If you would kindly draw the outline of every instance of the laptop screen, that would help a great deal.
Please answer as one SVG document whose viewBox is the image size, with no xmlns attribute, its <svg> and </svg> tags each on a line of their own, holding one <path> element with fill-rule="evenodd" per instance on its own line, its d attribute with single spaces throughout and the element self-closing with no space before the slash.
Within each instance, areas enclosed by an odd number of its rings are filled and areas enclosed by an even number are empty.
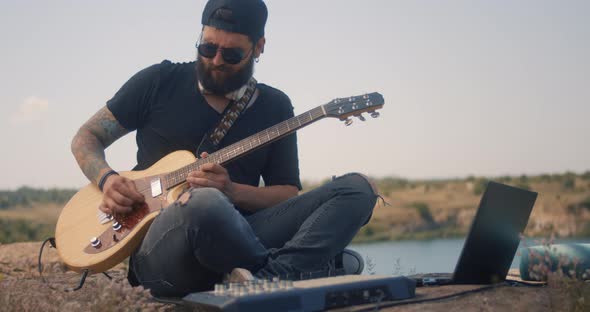
<svg viewBox="0 0 590 312">
<path fill-rule="evenodd" d="M 538 193 L 494 182 L 489 182 L 481 200 L 461 253 L 458 263 L 453 274 L 453 283 L 462 284 L 487 284 L 499 282 L 504 280 L 512 262 L 520 241 L 520 234 L 524 231 Z"/>
</svg>

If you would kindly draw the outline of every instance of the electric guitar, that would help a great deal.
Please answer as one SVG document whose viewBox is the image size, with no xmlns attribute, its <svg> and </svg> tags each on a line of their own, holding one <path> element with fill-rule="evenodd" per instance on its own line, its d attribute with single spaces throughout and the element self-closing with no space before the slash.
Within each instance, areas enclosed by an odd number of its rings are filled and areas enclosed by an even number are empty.
<svg viewBox="0 0 590 312">
<path fill-rule="evenodd" d="M 103 194 L 94 184 L 90 184 L 78 191 L 64 207 L 57 222 L 55 235 L 58 253 L 65 264 L 72 270 L 78 272 L 87 271 L 92 274 L 106 271 L 124 260 L 138 247 L 154 218 L 158 215 L 159 211 L 174 202 L 187 187 L 186 178 L 190 172 L 197 170 L 206 163 L 226 164 L 256 149 L 279 139 L 297 130 L 325 117 L 341 118 L 349 126 L 352 122 L 351 117 L 357 117 L 364 121 L 363 113 L 368 112 L 374 119 L 380 115 L 376 110 L 383 107 L 384 99 L 378 92 L 363 95 L 337 99 L 277 124 L 260 132 L 210 154 L 207 158 L 197 159 L 194 154 L 188 151 L 176 151 L 169 154 L 145 170 L 120 172 L 120 175 L 133 180 L 138 191 L 145 196 L 145 203 L 128 214 L 112 216 L 104 214 L 98 208 L 102 201 Z"/>
</svg>

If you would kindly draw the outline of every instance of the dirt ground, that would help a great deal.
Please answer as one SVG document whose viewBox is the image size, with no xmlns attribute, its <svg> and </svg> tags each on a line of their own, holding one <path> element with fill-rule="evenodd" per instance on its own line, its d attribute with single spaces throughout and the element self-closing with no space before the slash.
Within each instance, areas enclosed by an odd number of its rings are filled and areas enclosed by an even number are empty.
<svg viewBox="0 0 590 312">
<path fill-rule="evenodd" d="M 84 288 L 75 292 L 67 292 L 63 289 L 75 286 L 79 279 L 79 274 L 68 272 L 58 258 L 57 253 L 54 249 L 46 249 L 43 256 L 44 272 L 47 284 L 43 283 L 37 271 L 37 257 L 41 242 L 0 245 L 0 311 L 166 311 L 185 310 L 177 306 L 158 303 L 151 298 L 148 292 L 139 287 L 133 289 L 126 281 L 126 266 L 122 264 L 109 271 L 112 281 L 101 274 L 88 277 Z M 512 286 L 504 284 L 478 291 L 481 286 L 464 285 L 460 286 L 422 287 L 417 289 L 415 301 L 423 301 L 419 303 L 396 302 L 392 303 L 383 302 L 378 305 L 367 305 L 343 309 L 347 311 L 449 311 L 590 311 L 590 284 L 581 281 L 550 280 L 548 285 L 539 287 Z M 436 299 L 447 296 L 447 299 Z"/>
</svg>

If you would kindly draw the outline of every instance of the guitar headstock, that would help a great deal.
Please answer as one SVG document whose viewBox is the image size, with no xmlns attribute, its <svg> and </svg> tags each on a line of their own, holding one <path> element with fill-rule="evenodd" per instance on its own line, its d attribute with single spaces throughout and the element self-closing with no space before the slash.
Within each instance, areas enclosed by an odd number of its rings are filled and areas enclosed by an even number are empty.
<svg viewBox="0 0 590 312">
<path fill-rule="evenodd" d="M 376 110 L 381 109 L 384 104 L 384 99 L 382 95 L 376 92 L 375 92 L 357 96 L 353 96 L 346 98 L 338 98 L 331 101 L 323 106 L 327 116 L 338 118 L 345 121 L 346 125 L 350 125 L 352 121 L 349 117 L 353 116 L 358 118 L 363 121 L 366 119 L 361 114 L 367 112 L 374 118 L 378 118 L 379 114 Z"/>
</svg>

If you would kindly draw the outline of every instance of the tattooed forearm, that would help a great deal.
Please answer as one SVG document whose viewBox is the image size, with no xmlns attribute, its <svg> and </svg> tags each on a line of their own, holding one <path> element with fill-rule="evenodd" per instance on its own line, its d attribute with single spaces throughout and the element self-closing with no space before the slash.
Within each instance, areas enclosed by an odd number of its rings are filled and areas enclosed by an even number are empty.
<svg viewBox="0 0 590 312">
<path fill-rule="evenodd" d="M 104 149 L 130 131 L 121 126 L 106 106 L 100 110 L 83 125 L 72 140 L 71 149 L 80 167 L 87 178 L 91 181 L 96 184 L 102 175 L 111 169 L 105 159 Z"/>
<path fill-rule="evenodd" d="M 130 131 L 122 127 L 107 107 L 105 106 L 100 110 L 83 125 L 82 128 L 86 129 L 94 135 L 102 144 L 104 148 L 108 147 L 110 145 L 115 141 L 129 132 Z"/>
<path fill-rule="evenodd" d="M 105 160 L 104 147 L 97 138 L 85 129 L 81 128 L 72 141 L 72 152 L 85 176 L 92 182 L 96 183 L 97 185 L 101 175 L 101 171 L 106 171 L 110 170 L 108 165 Z"/>
</svg>

